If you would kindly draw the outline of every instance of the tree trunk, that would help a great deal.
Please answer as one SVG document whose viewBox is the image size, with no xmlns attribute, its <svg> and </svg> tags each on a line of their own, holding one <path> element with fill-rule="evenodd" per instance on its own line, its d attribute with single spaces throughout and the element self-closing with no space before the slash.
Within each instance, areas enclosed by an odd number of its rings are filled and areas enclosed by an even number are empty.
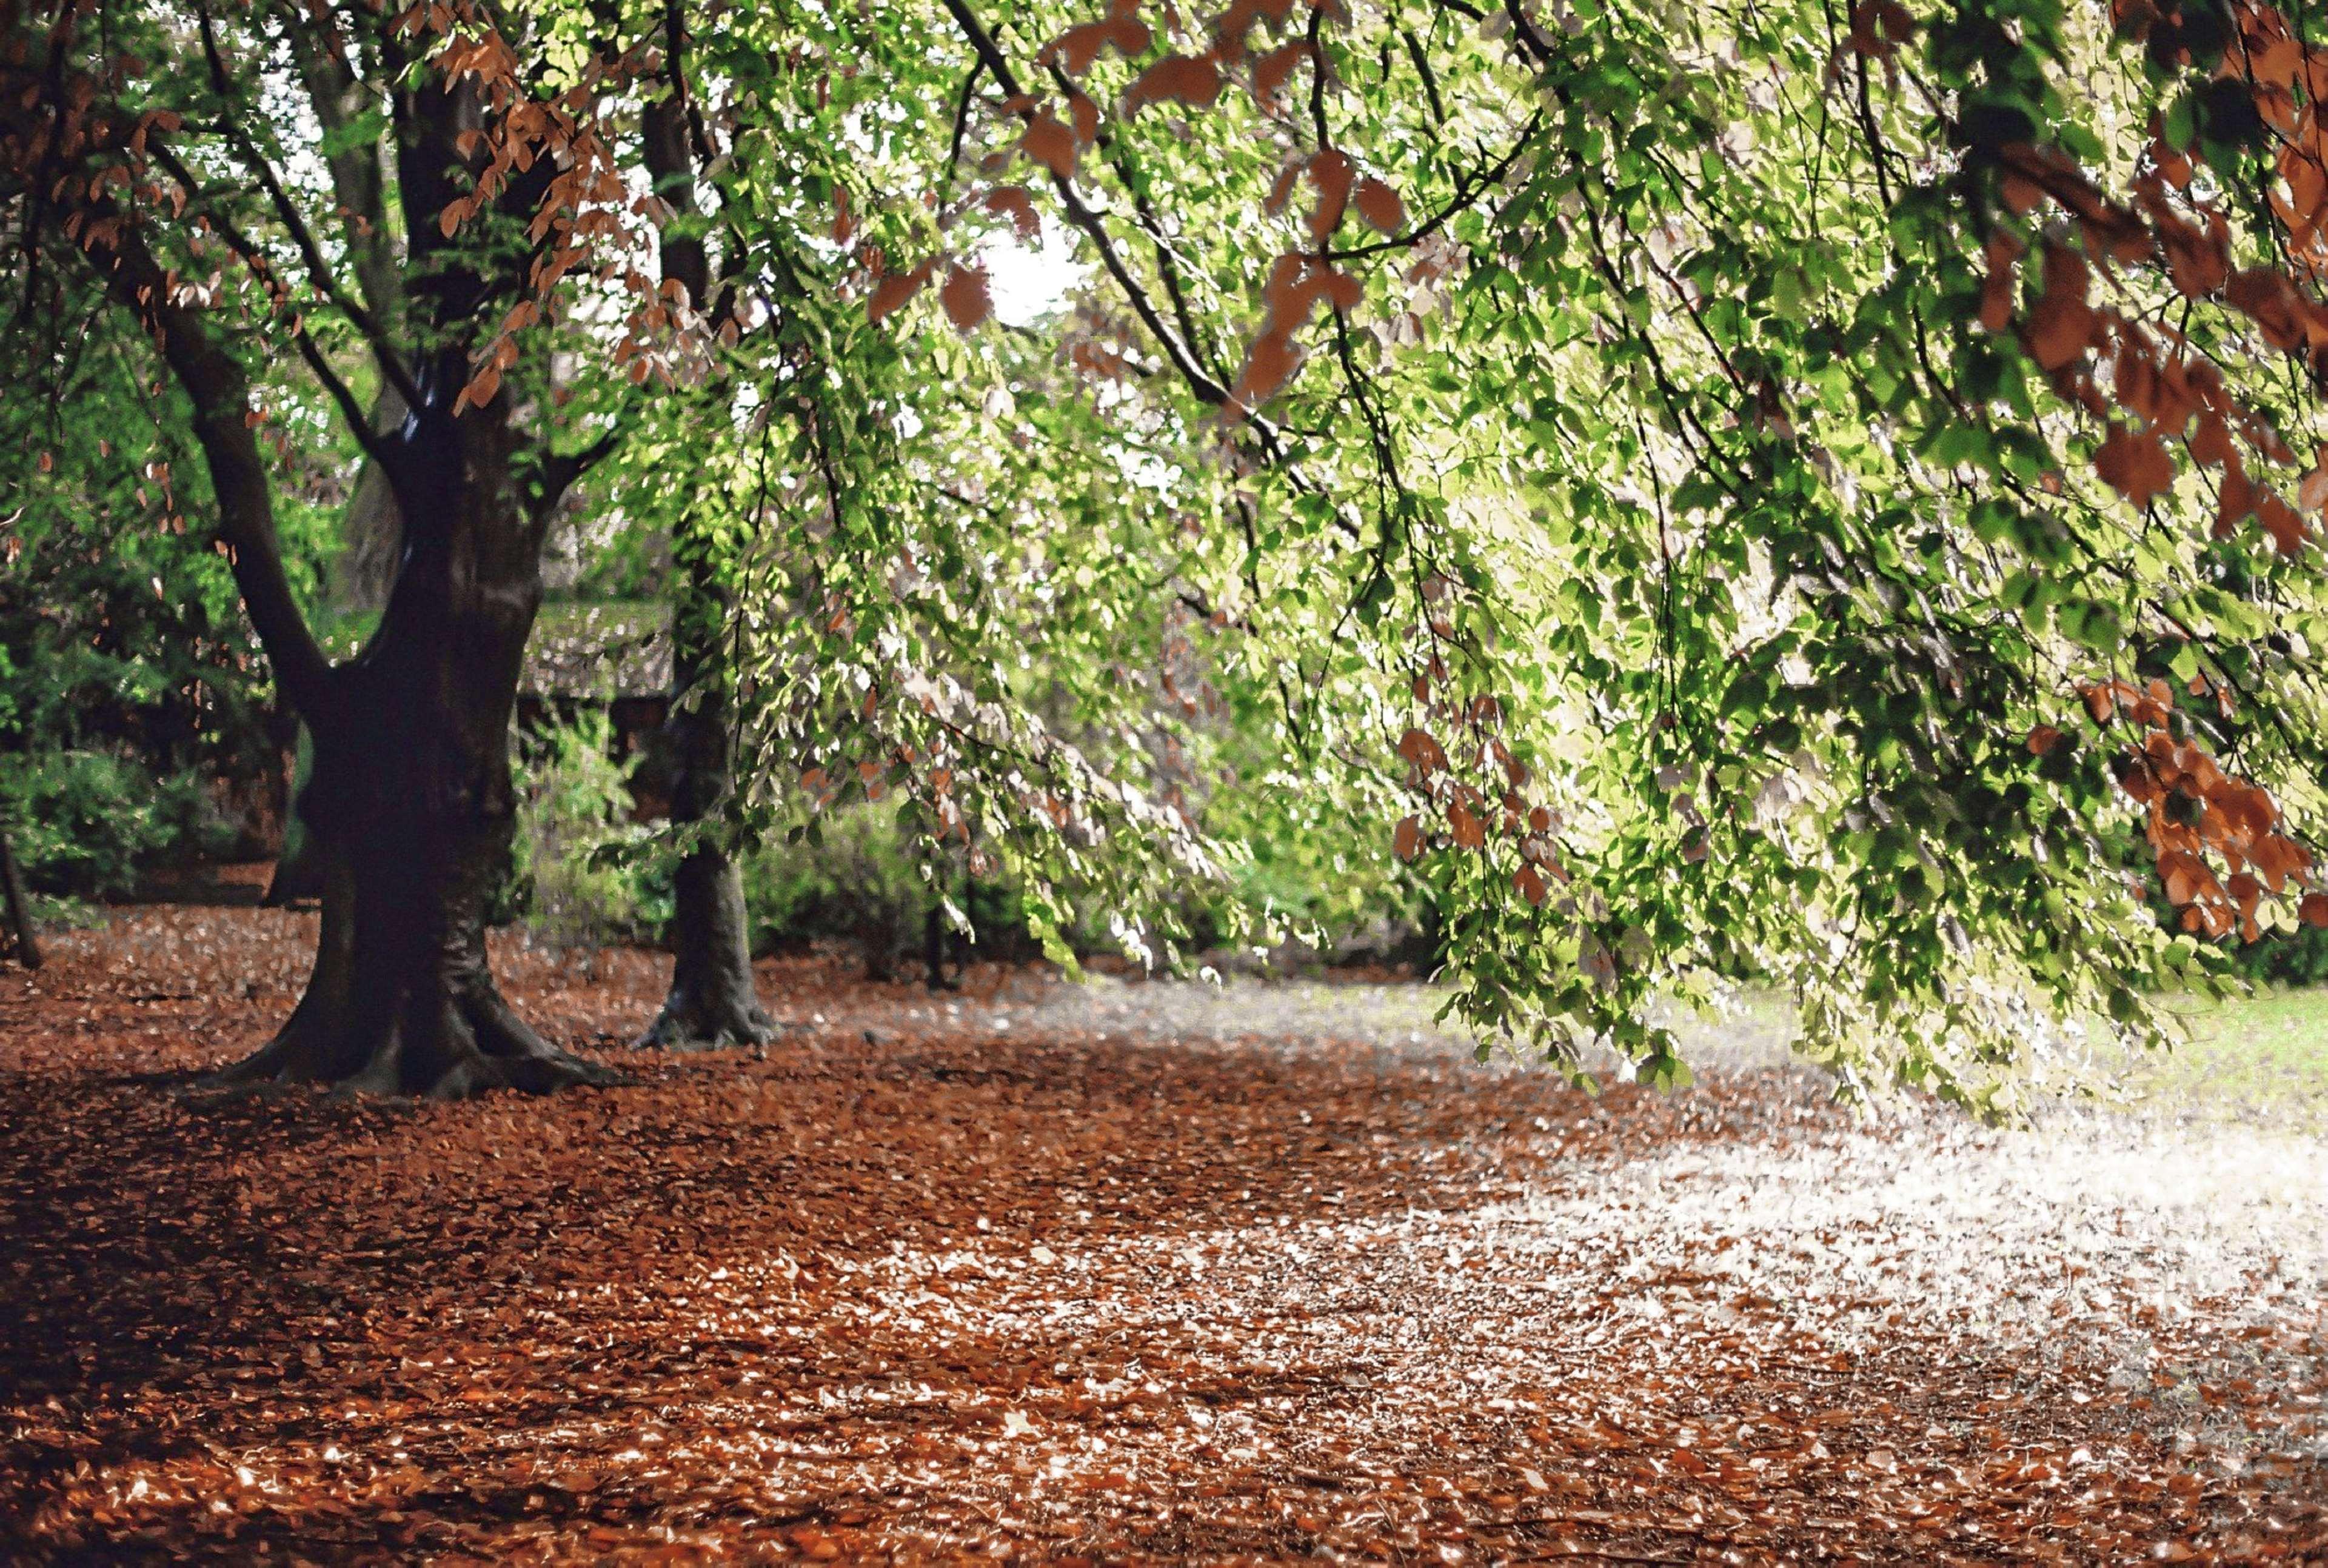
<svg viewBox="0 0 2328 1568">
<path fill-rule="evenodd" d="M 702 1049 L 765 1046 L 774 1035 L 773 1021 L 758 1002 L 750 964 L 747 923 L 740 872 L 722 842 L 709 834 L 693 847 L 678 866 L 670 942 L 674 954 L 673 976 L 665 1004 L 638 1044 L 645 1048 Z M 691 706 L 676 700 L 663 737 L 672 749 L 674 766 L 671 813 L 675 826 L 715 823 L 733 786 L 728 761 L 728 711 L 714 688 Z M 675 618 L 674 688 L 677 696 L 702 665 L 702 652 L 688 623 L 707 607 L 700 599 L 682 603 Z M 692 573 L 682 594 L 708 592 Z"/>
<path fill-rule="evenodd" d="M 665 1003 L 639 1044 L 647 1048 L 702 1049 L 765 1046 L 774 1035 L 773 1020 L 758 1003 L 749 962 L 748 937 L 741 878 L 732 859 L 720 849 L 708 845 L 689 854 L 678 867 L 671 940 L 674 953 L 673 978 Z"/>
<path fill-rule="evenodd" d="M 5 910 L 16 959 L 27 969 L 40 969 L 42 960 L 32 924 L 27 892 L 5 833 L 0 831 L 0 898 L 5 898 Z"/>
<path fill-rule="evenodd" d="M 517 1018 L 493 984 L 485 944 L 485 907 L 514 831 L 515 799 L 509 765 L 509 733 L 525 643 L 540 598 L 538 526 L 514 498 L 506 423 L 474 413 L 422 419 L 399 468 L 399 503 L 407 521 L 407 549 L 379 630 L 359 660 L 334 671 L 331 697 L 310 709 L 313 774 L 298 806 L 323 873 L 323 934 L 306 993 L 276 1040 L 225 1073 L 228 1081 L 278 1080 L 332 1084 L 366 1092 L 454 1097 L 496 1086 L 541 1092 L 573 1084 L 619 1082 L 619 1075 L 550 1046 Z"/>
<path fill-rule="evenodd" d="M 508 825 L 406 812 L 400 821 L 376 821 L 359 843 L 321 842 L 315 853 L 324 867 L 321 935 L 307 990 L 290 1019 L 271 1043 L 221 1074 L 224 1083 L 305 1082 L 374 1094 L 454 1098 L 501 1086 L 539 1093 L 575 1084 L 619 1083 L 621 1075 L 551 1046 L 518 1018 L 493 985 L 485 950 L 483 906 L 508 839 Z"/>
</svg>

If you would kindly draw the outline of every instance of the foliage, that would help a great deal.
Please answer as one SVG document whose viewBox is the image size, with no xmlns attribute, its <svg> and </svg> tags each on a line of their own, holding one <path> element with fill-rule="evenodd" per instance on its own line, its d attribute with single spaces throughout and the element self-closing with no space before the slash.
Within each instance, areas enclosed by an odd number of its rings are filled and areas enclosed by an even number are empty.
<svg viewBox="0 0 2328 1568">
<path fill-rule="evenodd" d="M 1182 691 L 1191 660 L 1233 710 L 1279 706 L 1278 741 L 1305 788 L 1394 840 L 1443 909 L 1465 1016 L 1566 1056 L 1599 1038 L 1667 1081 L 1680 1070 L 1647 999 L 1702 970 L 1783 973 L 1799 991 L 1808 1050 L 1854 1084 L 1919 1084 L 1984 1105 L 2052 1013 L 2151 1031 L 2144 988 L 2216 969 L 2196 937 L 2328 917 L 2298 825 L 2318 805 L 2317 553 L 2299 509 L 2328 490 L 2284 479 L 2312 414 L 2304 380 L 2316 184 L 2277 205 L 2225 195 L 2308 174 L 2312 112 L 2287 91 L 2312 58 L 2274 11 L 2244 5 L 2203 35 L 2130 10 L 2118 38 L 2043 5 L 1942 13 L 1627 5 L 1554 31 L 1512 7 L 1478 29 L 1456 8 L 1233 6 L 1208 19 L 1035 6 L 1000 22 L 950 3 L 944 18 L 806 12 L 792 36 L 816 82 L 840 60 L 882 124 L 834 202 L 868 317 L 896 321 L 899 375 L 866 350 L 843 372 L 876 421 L 778 474 L 824 521 L 812 601 L 791 576 L 762 591 L 790 629 L 825 627 L 784 690 L 819 699 L 805 736 L 847 758 L 812 786 L 906 777 L 944 831 L 981 779 L 973 840 L 1022 843 L 1050 802 L 1076 822 L 1083 804 L 1030 787 L 1019 737 L 1050 734 L 1052 683 L 1125 720 L 1120 649 L 1153 648 L 1144 676 Z M 1055 383 L 995 332 L 946 343 L 986 315 L 978 256 L 1033 205 L 1076 239 L 1093 283 L 1053 338 L 1089 390 Z M 899 482 L 921 472 L 1009 497 L 1014 527 L 977 536 L 995 570 L 918 573 L 934 506 Z M 2162 933 L 2105 848 L 2104 829 L 2138 821 L 2183 934 Z M 1111 582 L 1107 648 L 1076 645 L 1050 601 Z M 928 665 L 1004 606 L 975 687 Z M 924 745 L 972 712 L 1011 731 L 1005 744 Z M 1142 727 L 1207 754 L 1168 701 Z M 1034 681 L 1007 676 L 1019 636 L 1042 638 Z M 1092 473 L 1133 476 L 1094 503 L 1070 488 Z M 916 592 L 943 594 L 946 618 L 903 618 Z M 1083 463 L 1020 465 L 1054 444 Z"/>
<path fill-rule="evenodd" d="M 918 942 L 936 895 L 914 853 L 912 837 L 898 829 L 894 812 L 861 805 L 821 815 L 813 833 L 762 845 L 741 864 L 754 953 L 767 953 L 821 938 L 843 938 L 861 947 L 868 973 L 887 979 L 909 947 Z"/>
<path fill-rule="evenodd" d="M 651 831 L 630 821 L 629 771 L 612 758 L 609 723 L 604 709 L 585 706 L 566 721 L 548 723 L 520 733 L 513 746 L 519 807 L 510 878 L 498 914 L 504 919 L 522 918 L 535 934 L 560 946 L 653 941 L 671 917 L 671 869 L 665 857 L 653 853 Z"/>
<path fill-rule="evenodd" d="M 278 767 L 268 673 L 242 619 L 228 565 L 188 519 L 208 507 L 207 480 L 192 449 L 184 399 L 141 383 L 135 345 L 101 315 L 90 320 L 85 291 L 65 290 L 42 303 L 71 313 L 78 330 L 51 343 L 42 310 L 21 309 L 0 333 L 11 377 L 45 380 L 48 394 L 0 400 L 0 461 L 8 503 L 0 509 L 0 746 L 20 793 L 43 793 L 57 809 L 36 828 L 43 839 L 89 833 L 84 849 L 48 858 L 55 878 L 89 895 L 121 890 L 135 859 L 219 848 L 196 776 L 249 784 Z M 293 500 L 285 517 L 287 563 L 305 588 L 313 592 L 327 545 L 326 512 Z"/>
<path fill-rule="evenodd" d="M 1650 999 L 1722 972 L 1783 975 L 1798 994 L 1807 1051 L 1858 1089 L 1916 1084 L 1977 1106 L 2064 1020 L 2154 1038 L 2154 991 L 2225 973 L 2218 943 L 2328 922 L 2311 840 L 2328 763 L 2314 650 L 2323 645 L 2315 382 L 2328 364 L 2328 189 L 2310 20 L 2239 0 L 2187 17 L 2127 0 L 2109 18 L 2039 0 L 1955 6 L 1592 5 L 1556 27 L 1528 6 L 1241 0 L 1197 13 L 1120 0 L 703 11 L 533 2 L 509 14 L 434 6 L 370 46 L 474 96 L 482 117 L 436 230 L 465 257 L 524 252 L 525 296 L 455 322 L 473 408 L 517 386 L 577 431 L 621 429 L 594 488 L 627 534 L 602 575 L 632 587 L 668 538 L 706 594 L 681 619 L 718 655 L 687 700 L 733 705 L 743 785 L 719 833 L 766 841 L 861 802 L 896 812 L 925 859 L 955 857 L 1018 889 L 1028 925 L 1064 959 L 1081 909 L 1138 957 L 1180 960 L 1197 909 L 1226 925 L 1332 908 L 1278 897 L 1294 877 L 1389 887 L 1388 850 L 1440 924 L 1464 1019 L 1572 1066 L 1597 1042 L 1668 1084 L 1684 1071 Z M 998 255 L 1039 243 L 1072 252 L 1080 280 L 1036 318 L 994 321 Z M 120 109 L 214 94 L 169 54 Z M 2112 846 L 2131 824 L 2172 915 L 2164 928 Z M 259 211 L 268 264 L 296 276 L 314 262 Z M 275 296 L 243 306 L 329 363 Z M 361 315 L 320 284 L 300 302 L 352 331 Z"/>
<path fill-rule="evenodd" d="M 190 776 L 156 777 L 142 762 L 101 751 L 69 751 L 0 756 L 0 819 L 29 885 L 41 894 L 99 899 L 130 892 L 140 870 L 160 860 L 216 852 L 232 842 L 232 831 L 218 816 L 202 783 Z"/>
</svg>

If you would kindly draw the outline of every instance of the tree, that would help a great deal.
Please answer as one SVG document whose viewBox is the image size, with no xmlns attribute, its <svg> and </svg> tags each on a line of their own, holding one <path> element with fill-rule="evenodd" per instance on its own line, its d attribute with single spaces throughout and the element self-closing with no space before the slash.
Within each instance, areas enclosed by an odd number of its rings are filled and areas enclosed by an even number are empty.
<svg viewBox="0 0 2328 1568">
<path fill-rule="evenodd" d="M 1234 0 L 1201 15 L 1115 0 L 999 8 L 936 4 L 629 13 L 578 5 L 260 21 L 227 51 L 204 10 L 148 42 L 201 61 L 133 90 L 74 27 L 13 26 L 8 143 L 27 234 L 70 234 L 197 398 L 224 533 L 279 680 L 304 713 L 361 684 L 407 755 L 455 756 L 459 811 L 419 812 L 317 735 L 317 794 L 399 856 L 353 877 L 408 894 L 417 864 L 465 865 L 504 827 L 493 783 L 541 511 L 590 456 L 630 378 L 687 392 L 634 399 L 608 485 L 665 494 L 700 614 L 683 637 L 699 740 L 685 844 L 712 871 L 722 830 L 811 831 L 831 803 L 893 797 L 930 852 L 1010 869 L 1055 944 L 1077 906 L 1105 908 L 1127 947 L 1172 957 L 1182 883 L 1232 884 L 1256 822 L 1342 823 L 1362 859 L 1398 858 L 1437 905 L 1464 1015 L 1565 1062 L 1599 1038 L 1666 1081 L 1683 1072 L 1654 1000 L 1738 972 L 1783 975 L 1799 993 L 1811 1051 L 1854 1082 L 1913 1081 L 1976 1102 L 2051 1018 L 2154 1034 L 2145 986 L 2220 971 L 2213 944 L 2328 915 L 2304 825 L 2323 808 L 2316 512 L 2328 484 L 2296 456 L 2315 423 L 2323 164 L 2309 36 L 2271 6 L 2119 7 L 2115 32 L 2050 5 L 1607 7 L 1557 27 L 1529 4 Z M 393 483 L 412 549 L 374 650 L 344 671 L 321 665 L 265 556 L 218 309 L 182 304 L 154 252 L 165 184 L 299 291 L 263 301 Z M 263 36 L 388 88 L 405 248 L 399 322 L 342 289 L 266 151 L 227 135 L 212 175 L 173 150 L 234 102 Z M 1031 333 L 991 322 L 991 249 L 1062 233 L 1089 271 L 1065 312 Z M 384 438 L 332 356 L 358 345 L 413 413 Z M 2182 930 L 2161 930 L 2128 875 L 2126 841 L 2144 843 Z M 551 385 L 553 334 L 592 344 L 615 373 Z M 465 933 L 460 878 L 433 872 L 420 904 Z M 407 1084 L 518 1077 L 455 1053 Z M 420 990 L 479 996 L 479 949 L 460 935 L 458 977 Z"/>
<path fill-rule="evenodd" d="M 675 582 L 671 718 L 665 730 L 673 766 L 670 814 L 682 833 L 693 829 L 674 876 L 673 975 L 667 1000 L 641 1042 L 657 1047 L 764 1045 L 774 1033 L 754 992 L 743 886 L 719 821 L 732 793 L 731 671 L 723 654 L 733 601 L 726 566 L 727 541 L 691 492 L 683 499 L 672 529 Z M 675 305 L 696 315 L 734 319 L 735 301 L 714 301 L 709 245 L 699 230 L 697 148 L 709 152 L 702 112 L 690 96 L 684 10 L 675 5 L 666 10 L 662 35 L 665 90 L 642 109 L 640 141 L 645 165 L 670 212 L 660 247 L 662 280 Z M 730 241 L 731 260 L 744 249 Z"/>
<path fill-rule="evenodd" d="M 2322 809 L 2318 511 L 2328 484 L 2297 456 L 2317 420 L 2314 252 L 2328 191 L 2310 94 L 2319 48 L 2273 7 L 2121 8 L 2115 35 L 2051 5 L 1616 8 L 1555 28 L 1527 5 L 1232 4 L 1198 17 L 1124 4 L 1010 9 L 943 0 L 944 24 L 844 60 L 893 97 L 936 68 L 961 85 L 941 152 L 926 108 L 906 111 L 937 167 L 887 190 L 878 165 L 849 187 L 868 311 L 887 318 L 937 279 L 947 315 L 976 320 L 976 233 L 1037 205 L 1079 238 L 1109 330 L 1066 340 L 1085 368 L 1131 369 L 1098 425 L 1164 450 L 1204 544 L 1149 591 L 1201 607 L 1195 657 L 1241 700 L 1276 695 L 1286 781 L 1377 821 L 1443 910 L 1460 1009 L 1485 1030 L 1564 1058 L 1598 1038 L 1666 1080 L 1684 1071 L 1649 1006 L 1658 991 L 1740 972 L 1785 976 L 1803 1003 L 1807 1048 L 1854 1083 L 1918 1082 L 1983 1104 L 2058 1020 L 2154 1035 L 2149 988 L 2220 973 L 2220 943 L 2328 917 L 2305 823 Z M 929 679 L 912 653 L 861 663 L 861 689 L 908 696 L 859 728 L 826 714 L 827 779 L 886 778 L 915 755 Z M 1010 746 L 974 745 L 915 786 L 941 810 L 966 775 L 1010 777 Z M 2127 836 L 2153 859 L 2180 929 L 2160 930 L 2129 876 Z M 1040 823 L 1046 792 L 1006 785 L 987 795 L 995 823 Z M 1029 693 L 993 683 L 981 697 L 1031 722 Z"/>
<path fill-rule="evenodd" d="M 557 417 L 545 353 L 508 354 L 479 375 L 471 354 L 492 324 L 523 295 L 533 250 L 524 227 L 555 182 L 555 164 L 532 161 L 491 192 L 477 188 L 494 155 L 479 145 L 488 117 L 548 112 L 545 102 L 495 85 L 380 9 L 317 13 L 9 6 L 0 160 L 28 274 L 78 259 L 138 326 L 187 406 L 208 478 L 207 509 L 279 689 L 314 736 L 314 771 L 302 809 L 327 863 L 323 937 L 306 994 L 281 1034 L 231 1074 L 307 1079 L 392 1091 L 455 1094 L 498 1083 L 535 1089 L 608 1078 L 607 1071 L 551 1047 L 515 1017 L 493 988 L 483 944 L 482 904 L 511 831 L 507 733 L 523 645 L 540 595 L 537 556 L 549 510 L 599 452 Z M 285 343 L 299 355 L 392 489 L 405 525 L 401 561 L 377 632 L 353 661 L 328 661 L 285 572 L 253 361 Z M 283 170 L 300 131 L 331 174 L 339 222 L 324 230 Z M 297 113 L 263 112 L 271 63 L 287 54 L 309 91 Z M 351 362 L 403 399 L 407 417 L 391 433 L 375 431 Z"/>
</svg>

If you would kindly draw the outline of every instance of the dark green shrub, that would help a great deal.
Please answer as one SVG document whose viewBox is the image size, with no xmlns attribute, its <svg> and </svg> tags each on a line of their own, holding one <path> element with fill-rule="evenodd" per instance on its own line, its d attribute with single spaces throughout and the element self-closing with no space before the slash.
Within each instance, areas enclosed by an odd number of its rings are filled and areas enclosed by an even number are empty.
<svg viewBox="0 0 2328 1568">
<path fill-rule="evenodd" d="M 132 890 L 140 870 L 162 863 L 223 852 L 232 843 L 232 830 L 220 820 L 201 782 L 187 776 L 158 777 L 136 762 L 99 750 L 0 756 L 0 814 L 29 884 L 42 894 L 87 898 L 117 897 Z"/>
</svg>

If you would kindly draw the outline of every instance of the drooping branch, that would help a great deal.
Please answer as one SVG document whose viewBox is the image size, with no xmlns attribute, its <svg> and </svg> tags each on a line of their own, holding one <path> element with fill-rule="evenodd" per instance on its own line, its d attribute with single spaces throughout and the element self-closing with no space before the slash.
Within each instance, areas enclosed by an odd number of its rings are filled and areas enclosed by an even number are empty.
<svg viewBox="0 0 2328 1568">
<path fill-rule="evenodd" d="M 1054 171 L 1050 177 L 1069 221 L 1093 242 L 1107 272 L 1193 394 L 1207 406 L 1225 407 L 1230 402 L 1230 390 L 1204 369 L 1192 348 L 1164 316 L 1122 257 L 1100 214 L 1084 201 L 1069 178 Z M 946 8 L 1004 93 L 1013 99 L 1023 96 L 1023 89 L 1009 62 L 990 33 L 963 0 L 944 0 Z"/>
</svg>

